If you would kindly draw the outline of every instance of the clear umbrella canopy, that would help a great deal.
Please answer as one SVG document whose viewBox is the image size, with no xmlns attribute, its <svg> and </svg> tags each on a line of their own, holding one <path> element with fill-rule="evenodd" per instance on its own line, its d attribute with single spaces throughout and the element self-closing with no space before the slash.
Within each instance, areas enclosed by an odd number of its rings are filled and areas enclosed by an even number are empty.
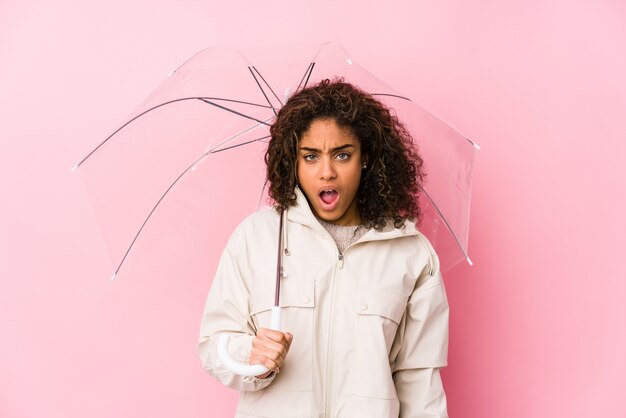
<svg viewBox="0 0 626 418">
<path fill-rule="evenodd" d="M 208 227 L 197 229 L 223 238 L 243 216 L 269 203 L 266 195 L 264 153 L 270 136 L 269 129 L 277 113 L 290 95 L 323 79 L 341 77 L 373 95 L 391 109 L 412 135 L 415 144 L 423 158 L 427 177 L 419 197 L 423 215 L 419 228 L 433 244 L 440 258 L 442 272 L 465 260 L 471 263 L 467 252 L 472 172 L 477 145 L 409 99 L 382 82 L 352 61 L 338 44 L 326 44 L 309 48 L 292 48 L 279 51 L 257 48 L 253 49 L 209 48 L 198 53 L 170 74 L 163 84 L 117 129 L 71 169 L 80 173 L 85 183 L 113 264 L 113 277 L 118 274 L 136 245 L 150 245 L 142 240 L 142 235 L 158 217 L 159 208 L 180 199 L 200 201 L 203 210 L 185 214 L 187 222 Z"/>
</svg>

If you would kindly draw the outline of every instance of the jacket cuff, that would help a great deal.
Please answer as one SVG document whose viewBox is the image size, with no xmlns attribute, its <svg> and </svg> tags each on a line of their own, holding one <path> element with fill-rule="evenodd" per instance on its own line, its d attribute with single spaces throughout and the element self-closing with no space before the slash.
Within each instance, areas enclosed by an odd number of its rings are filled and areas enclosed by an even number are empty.
<svg viewBox="0 0 626 418">
<path fill-rule="evenodd" d="M 256 385 L 259 385 L 265 387 L 269 385 L 274 379 L 277 373 L 273 372 L 265 378 L 260 378 L 256 376 L 244 376 L 243 379 L 244 382 L 252 383 Z"/>
<path fill-rule="evenodd" d="M 269 375 L 264 378 L 260 378 L 256 376 L 244 376 L 242 381 L 252 383 L 256 385 L 260 385 L 264 387 L 268 386 L 274 379 L 277 373 L 273 370 Z M 250 349 L 247 353 L 244 360 L 245 363 L 250 364 L 251 346 L 250 344 Z"/>
</svg>

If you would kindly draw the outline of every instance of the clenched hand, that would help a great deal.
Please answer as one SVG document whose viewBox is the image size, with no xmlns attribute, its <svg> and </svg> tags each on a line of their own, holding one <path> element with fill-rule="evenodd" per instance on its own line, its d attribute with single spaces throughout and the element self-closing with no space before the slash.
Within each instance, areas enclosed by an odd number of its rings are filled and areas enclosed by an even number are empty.
<svg viewBox="0 0 626 418">
<path fill-rule="evenodd" d="M 283 366 L 286 357 L 290 347 L 293 337 L 292 333 L 284 333 L 280 331 L 264 328 L 260 328 L 257 333 L 256 337 L 252 341 L 252 350 L 250 356 L 250 364 L 262 364 L 270 370 L 266 373 L 257 377 L 262 378 L 268 377 L 273 371 L 277 372 L 279 368 Z"/>
</svg>

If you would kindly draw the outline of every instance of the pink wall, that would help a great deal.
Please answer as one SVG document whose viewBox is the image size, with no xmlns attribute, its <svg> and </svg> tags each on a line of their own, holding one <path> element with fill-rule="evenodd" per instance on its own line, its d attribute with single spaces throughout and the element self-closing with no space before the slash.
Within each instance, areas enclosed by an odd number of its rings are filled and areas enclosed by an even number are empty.
<svg viewBox="0 0 626 418">
<path fill-rule="evenodd" d="M 110 284 L 108 260 L 82 184 L 68 169 L 137 106 L 171 69 L 202 48 L 215 44 L 272 44 L 290 41 L 338 40 L 357 62 L 428 108 L 481 145 L 476 165 L 470 246 L 474 267 L 461 266 L 445 277 L 451 308 L 450 358 L 444 377 L 451 417 L 626 417 L 623 400 L 626 342 L 624 327 L 626 286 L 619 265 L 626 249 L 625 194 L 626 14 L 623 2 L 604 0 L 502 2 L 494 1 L 382 2 L 281 1 L 263 2 L 101 2 L 97 5 L 69 1 L 49 2 L 6 0 L 0 4 L 0 148 L 3 191 L 0 248 L 0 417 L 228 417 L 236 397 L 204 375 L 195 351 L 198 324 L 208 282 L 186 280 L 185 261 L 207 255 L 177 252 L 186 231 L 166 230 L 155 254 L 136 251 L 126 279 Z M 147 277 L 141 266 L 158 259 L 159 273 Z"/>
</svg>

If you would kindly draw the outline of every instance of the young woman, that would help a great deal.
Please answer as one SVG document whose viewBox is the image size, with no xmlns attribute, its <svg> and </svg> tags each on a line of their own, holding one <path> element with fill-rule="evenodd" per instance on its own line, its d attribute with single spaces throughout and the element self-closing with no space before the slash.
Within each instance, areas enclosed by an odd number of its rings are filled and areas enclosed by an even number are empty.
<svg viewBox="0 0 626 418">
<path fill-rule="evenodd" d="M 274 208 L 252 214 L 236 228 L 223 253 L 204 311 L 198 348 L 205 370 L 228 386 L 241 392 L 236 417 L 298 418 L 366 417 L 447 417 L 446 401 L 439 370 L 447 364 L 448 330 L 448 304 L 436 253 L 427 239 L 415 226 L 420 214 L 417 197 L 419 184 L 424 179 L 421 159 L 413 147 L 409 134 L 381 103 L 368 94 L 343 81 L 325 81 L 292 95 L 271 127 L 271 138 L 265 158 Z M 263 364 L 271 371 L 258 377 L 239 377 L 224 366 L 217 354 L 217 337 L 225 332 L 231 336 L 228 351 L 232 357 L 250 364 Z M 281 215 L 283 220 L 282 275 L 280 281 L 281 331 L 268 329 L 274 298 L 276 259 Z"/>
</svg>

